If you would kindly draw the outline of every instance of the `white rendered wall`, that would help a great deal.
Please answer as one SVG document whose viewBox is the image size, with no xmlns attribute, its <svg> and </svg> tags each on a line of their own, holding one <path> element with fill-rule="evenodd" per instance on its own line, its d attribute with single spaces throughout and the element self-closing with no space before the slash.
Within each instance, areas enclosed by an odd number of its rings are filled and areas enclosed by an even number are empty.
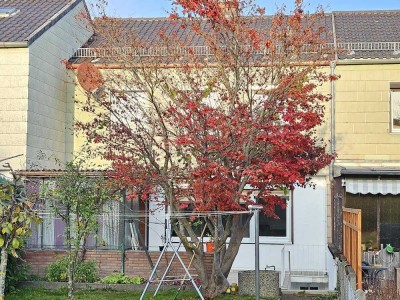
<svg viewBox="0 0 400 300">
<path fill-rule="evenodd" d="M 67 71 L 63 60 L 68 60 L 79 47 L 87 41 L 91 34 L 86 25 L 86 21 L 77 16 L 84 11 L 83 3 L 80 3 L 29 46 L 29 95 L 27 136 L 27 168 L 55 168 L 54 157 L 64 162 L 66 155 L 66 135 L 70 135 L 71 131 L 67 124 L 70 112 L 67 112 L 66 94 L 67 82 L 71 80 L 67 75 Z M 43 154 L 54 159 L 39 159 Z"/>
<path fill-rule="evenodd" d="M 326 232 L 326 207 L 327 199 L 325 178 L 317 178 L 313 180 L 315 187 L 301 188 L 296 188 L 293 193 L 292 206 L 293 204 L 293 235 L 292 239 L 293 243 L 277 244 L 273 244 L 263 240 L 260 236 L 260 266 L 263 270 L 267 265 L 274 265 L 278 271 L 282 269 L 282 250 L 291 251 L 291 269 L 295 271 L 326 271 L 326 251 L 327 247 Z M 238 255 L 235 261 L 232 269 L 241 270 L 254 269 L 254 260 L 248 259 L 254 255 L 254 242 L 250 239 L 244 239 Z M 285 259 L 285 263 L 288 267 L 288 259 L 286 254 Z M 254 224 L 253 222 L 250 230 L 254 230 Z"/>
<path fill-rule="evenodd" d="M 160 246 L 164 244 L 166 232 L 165 231 L 165 219 L 166 215 L 165 213 L 164 198 L 160 195 L 157 197 L 153 197 L 149 203 L 149 222 L 148 245 L 149 251 L 158 251 Z"/>
</svg>

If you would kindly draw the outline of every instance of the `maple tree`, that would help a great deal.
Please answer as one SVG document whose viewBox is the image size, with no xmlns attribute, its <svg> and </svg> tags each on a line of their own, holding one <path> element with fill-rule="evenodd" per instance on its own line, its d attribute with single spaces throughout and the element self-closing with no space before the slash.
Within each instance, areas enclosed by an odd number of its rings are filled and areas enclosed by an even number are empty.
<svg viewBox="0 0 400 300">
<path fill-rule="evenodd" d="M 333 160 L 316 130 L 323 123 L 325 103 L 330 99 L 319 87 L 335 78 L 323 72 L 332 54 L 327 45 L 323 10 L 310 14 L 305 13 L 302 1 L 297 0 L 293 11 L 288 16 L 282 8 L 273 16 L 265 16 L 265 10 L 256 6 L 253 1 L 175 0 L 176 9 L 171 14 L 167 26 L 151 37 L 142 36 L 126 26 L 127 20 L 103 17 L 93 20 L 98 35 L 98 53 L 105 68 L 100 81 L 98 76 L 94 76 L 101 87 L 94 92 L 90 91 L 82 109 L 94 115 L 90 122 L 78 122 L 78 127 L 85 132 L 89 142 L 97 144 L 90 150 L 112 162 L 112 175 L 131 191 L 131 196 L 147 200 L 149 196 L 162 194 L 172 214 L 185 211 L 189 205 L 193 214 L 174 219 L 172 225 L 187 251 L 196 254 L 193 262 L 207 298 L 211 298 L 225 291 L 228 284 L 227 278 L 249 224 L 251 215 L 227 214 L 224 218 L 220 215 L 203 215 L 215 243 L 214 259 L 211 270 L 207 269 L 203 249 L 194 245 L 202 242 L 197 235 L 191 222 L 197 213 L 212 211 L 243 211 L 251 201 L 249 196 L 251 191 L 262 206 L 264 214 L 275 218 L 275 206 L 285 207 L 284 201 L 272 193 L 277 190 L 289 190 L 310 184 L 311 177 Z"/>
</svg>

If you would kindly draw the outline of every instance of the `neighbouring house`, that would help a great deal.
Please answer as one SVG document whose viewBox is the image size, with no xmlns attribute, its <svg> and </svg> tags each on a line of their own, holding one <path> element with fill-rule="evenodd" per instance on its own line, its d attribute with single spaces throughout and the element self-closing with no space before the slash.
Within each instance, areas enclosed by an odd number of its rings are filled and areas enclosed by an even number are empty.
<svg viewBox="0 0 400 300">
<path fill-rule="evenodd" d="M 380 275 L 394 280 L 394 267 L 398 267 L 398 253 L 386 257 L 384 251 L 376 252 L 390 244 L 396 249 L 400 249 L 400 213 L 400 137 L 399 132 L 400 84 L 400 34 L 399 30 L 400 11 L 366 11 L 364 12 L 338 12 L 333 14 L 338 43 L 348 45 L 345 52 L 339 54 L 333 70 L 341 79 L 334 84 L 334 92 L 333 105 L 335 110 L 332 125 L 332 143 L 337 155 L 333 167 L 332 197 L 333 239 L 334 248 L 343 251 L 343 230 L 342 207 L 361 209 L 361 247 L 364 252 L 358 259 L 359 269 L 361 269 L 361 259 L 371 264 L 379 264 L 390 269 Z"/>
<path fill-rule="evenodd" d="M 86 6 L 83 0 L 45 0 L 41 1 L 9 0 L 0 2 L 0 97 L 2 104 L 0 111 L 0 159 L 21 155 L 9 161 L 15 169 L 24 169 L 41 168 L 50 169 L 55 167 L 55 159 L 62 161 L 70 160 L 73 153 L 71 133 L 72 128 L 66 125 L 71 123 L 73 107 L 67 105 L 67 73 L 63 61 L 68 60 L 78 48 L 82 46 L 92 35 Z"/>
<path fill-rule="evenodd" d="M 395 248 L 400 248 L 400 237 L 398 233 L 400 218 L 398 213 L 400 206 L 399 198 L 400 188 L 400 132 L 399 128 L 400 102 L 400 34 L 399 29 L 400 11 L 366 11 L 364 12 L 340 12 L 334 13 L 338 42 L 349 44 L 348 51 L 339 55 L 333 71 L 342 77 L 336 84 L 333 103 L 335 108 L 333 134 L 333 142 L 337 156 L 334 165 L 335 170 L 334 174 L 335 180 L 333 199 L 333 206 L 336 216 L 334 241 L 341 249 L 341 220 L 340 211 L 342 206 L 362 209 L 362 237 L 364 249 L 379 249 L 381 245 L 392 244 Z"/>
<path fill-rule="evenodd" d="M 344 203 L 350 207 L 360 207 L 366 210 L 364 224 L 365 248 L 373 248 L 383 242 L 398 245 L 396 230 L 400 220 L 396 212 L 400 160 L 398 106 L 400 102 L 400 48 L 398 24 L 400 11 L 370 11 L 366 12 L 335 12 L 326 15 L 326 25 L 334 34 L 330 45 L 337 50 L 337 57 L 326 67 L 328 71 L 341 76 L 340 80 L 325 88 L 326 92 L 332 94 L 333 100 L 326 113 L 327 122 L 320 133 L 330 136 L 330 146 L 337 154 L 336 162 L 313 179 L 316 186 L 304 189 L 296 189 L 286 197 L 287 208 L 278 212 L 280 219 L 275 221 L 261 216 L 260 237 L 261 269 L 275 267 L 281 274 L 281 287 L 285 289 L 311 289 L 334 290 L 336 286 L 336 265 L 327 245 L 333 243 L 341 250 L 341 210 Z M 74 67 L 87 60 L 101 69 L 108 57 L 99 57 L 94 45 L 89 42 L 84 48 L 77 49 L 89 39 L 91 32 L 76 26 L 75 12 L 85 7 L 82 1 L 66 2 L 53 14 L 49 13 L 42 26 L 23 37 L 24 48 L 0 48 L 0 77 L 0 88 L 14 110 L 4 111 L 8 106 L 4 106 L 0 114 L 6 136 L 0 148 L 1 158 L 21 153 L 25 155 L 23 161 L 19 161 L 21 168 L 28 168 L 31 162 L 39 164 L 41 171 L 27 171 L 27 175 L 45 180 L 53 175 L 42 171 L 51 167 L 37 160 L 37 152 L 42 151 L 49 155 L 53 154 L 64 160 L 71 158 L 70 153 L 81 150 L 82 140 L 73 136 L 69 128 L 80 113 L 75 107 L 75 101 L 83 101 L 86 96 L 78 82 L 70 82 L 75 76 Z M 146 257 L 136 249 L 149 248 L 154 259 L 165 231 L 164 222 L 166 212 L 154 201 L 145 206 L 132 199 L 125 199 L 123 203 L 110 208 L 102 222 L 104 245 L 93 239 L 91 257 L 97 258 L 104 267 L 102 273 L 124 270 L 129 274 L 145 276 L 151 272 Z M 28 260 L 35 266 L 34 271 L 43 272 L 42 265 L 50 263 L 64 246 L 61 237 L 62 227 L 56 225 L 60 220 L 49 218 L 31 240 L 31 247 L 39 251 L 28 252 Z M 247 257 L 254 252 L 254 220 L 251 221 L 248 237 L 244 239 L 232 269 L 233 277 L 238 271 L 254 268 L 254 262 Z M 167 18 L 152 19 L 127 19 L 126 23 L 142 38 L 157 34 L 160 28 L 166 28 Z M 7 5 L 14 3 L 18 12 L 0 20 L 0 47 L 20 46 L 18 39 L 3 42 L 2 22 L 9 22 L 23 12 L 23 1 L 8 1 Z M 140 216 L 140 228 L 132 228 L 130 220 Z M 68 58 L 72 68 L 68 71 L 59 61 Z M 57 33 L 65 27 L 75 29 L 67 35 Z M 63 3 L 59 1 L 42 1 L 41 10 L 48 11 L 44 3 Z M 16 59 L 19 63 L 7 65 L 7 55 Z M 136 240 L 135 230 L 139 230 L 143 241 Z M 56 50 L 60 42 L 63 53 Z M 76 40 L 77 31 L 82 39 Z M 52 37 L 56 41 L 48 42 Z M 50 43 L 40 47 L 41 43 Z"/>
</svg>

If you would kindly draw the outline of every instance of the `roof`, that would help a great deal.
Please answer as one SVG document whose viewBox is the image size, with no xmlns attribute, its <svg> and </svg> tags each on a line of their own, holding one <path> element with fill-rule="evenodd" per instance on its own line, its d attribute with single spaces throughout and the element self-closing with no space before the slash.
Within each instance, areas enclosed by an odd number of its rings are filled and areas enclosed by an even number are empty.
<svg viewBox="0 0 400 300">
<path fill-rule="evenodd" d="M 324 20 L 327 33 L 326 39 L 332 48 L 336 47 L 339 49 L 338 56 L 339 60 L 371 59 L 391 59 L 395 58 L 400 59 L 400 10 L 388 11 L 376 11 L 335 11 L 329 14 L 326 14 Z M 179 23 L 172 22 L 167 18 L 152 18 L 144 19 L 126 18 L 114 19 L 123 29 L 135 35 L 139 40 L 146 41 L 155 41 L 160 39 L 159 35 L 162 30 L 167 35 L 175 32 L 179 38 L 187 43 L 189 37 L 191 46 L 202 47 L 202 40 L 198 37 L 193 37 L 188 27 L 182 28 Z M 90 50 L 101 46 L 99 37 L 94 37 L 91 43 L 81 50 L 78 50 L 71 62 L 78 63 L 89 57 L 98 57 L 98 53 L 94 56 Z M 248 18 L 254 28 L 265 31 L 265 28 L 269 28 L 272 20 L 271 16 L 255 17 Z M 199 49 L 200 53 L 204 49 Z"/>
<path fill-rule="evenodd" d="M 396 176 L 400 176 L 400 171 L 398 168 L 388 167 L 349 167 L 337 166 L 338 170 L 340 170 L 340 174 L 338 174 L 334 177 L 343 176 Z"/>
<path fill-rule="evenodd" d="M 0 17 L 0 47 L 11 47 L 13 43 L 18 43 L 20 47 L 29 45 L 48 29 L 53 25 L 78 4 L 84 0 L 8 0 L 0 2 L 0 8 L 15 8 L 18 12 L 12 16 L 6 17 Z"/>
<path fill-rule="evenodd" d="M 95 19 L 96 25 L 100 27 L 103 25 L 108 29 L 103 32 L 110 32 L 113 48 L 110 47 L 110 41 L 96 33 L 85 46 L 77 51 L 70 61 L 73 64 L 78 64 L 94 58 L 102 58 L 95 61 L 98 64 L 113 63 L 113 50 L 117 53 L 121 51 L 128 53 L 140 51 L 140 57 L 153 56 L 163 56 L 172 49 L 166 46 L 161 37 L 161 31 L 165 37 L 173 36 L 173 40 L 176 46 L 177 53 L 194 52 L 194 54 L 202 56 L 212 56 L 212 50 L 207 46 L 202 37 L 188 26 L 188 20 L 172 20 L 168 18 L 112 18 L 106 20 L 102 25 L 103 19 Z M 273 16 L 263 16 L 261 17 L 242 17 L 241 21 L 245 23 L 248 28 L 252 28 L 260 33 L 261 38 L 266 37 L 270 34 L 268 29 L 272 27 Z M 326 16 L 319 21 L 323 23 L 321 25 L 328 29 L 321 37 L 329 43 L 333 44 L 331 16 Z M 201 27 L 204 32 L 211 31 L 211 27 L 206 20 L 196 19 L 196 27 L 199 21 Z M 264 49 L 254 50 L 254 60 L 260 62 L 265 55 Z M 223 36 L 219 41 L 223 47 Z M 245 49 L 251 45 L 243 45 Z M 167 60 L 162 63 L 168 63 Z M 130 47 L 133 43 L 134 47 Z"/>
<path fill-rule="evenodd" d="M 384 10 L 376 10 L 372 11 L 336 11 L 332 13 L 334 17 L 334 27 L 337 43 L 351 43 L 355 45 L 358 43 L 362 43 L 364 47 L 350 51 L 344 55 L 340 55 L 341 59 L 368 58 L 400 58 L 399 52 L 400 48 L 400 10 L 394 10 L 390 11 Z"/>
<path fill-rule="evenodd" d="M 66 173 L 66 169 L 51 169 L 53 170 L 45 169 L 41 169 L 39 170 L 18 170 L 17 169 L 16 174 L 22 176 L 22 177 L 37 178 L 51 178 L 56 177 L 62 175 Z M 82 171 L 80 172 L 86 176 L 93 176 L 106 175 L 108 172 L 108 170 L 103 170 L 88 169 L 84 170 L 80 170 Z"/>
</svg>

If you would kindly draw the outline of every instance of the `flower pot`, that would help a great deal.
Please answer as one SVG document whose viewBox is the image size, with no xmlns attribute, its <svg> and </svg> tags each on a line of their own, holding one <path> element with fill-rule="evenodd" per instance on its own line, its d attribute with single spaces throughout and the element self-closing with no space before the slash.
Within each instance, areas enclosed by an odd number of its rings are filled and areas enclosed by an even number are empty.
<svg viewBox="0 0 400 300">
<path fill-rule="evenodd" d="M 213 242 L 206 242 L 206 252 L 210 253 L 214 252 L 215 242 L 211 241 Z"/>
<path fill-rule="evenodd" d="M 165 246 L 159 246 L 159 251 L 163 251 L 164 247 Z"/>
</svg>

